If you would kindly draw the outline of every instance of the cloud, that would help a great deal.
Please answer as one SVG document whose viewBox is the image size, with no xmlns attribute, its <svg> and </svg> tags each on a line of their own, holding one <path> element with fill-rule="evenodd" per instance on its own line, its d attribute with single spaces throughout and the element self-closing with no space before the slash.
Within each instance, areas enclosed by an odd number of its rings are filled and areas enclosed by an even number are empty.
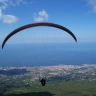
<svg viewBox="0 0 96 96">
<path fill-rule="evenodd" d="M 6 15 L 2 13 L 2 10 L 0 10 L 0 21 L 4 21 L 2 22 L 7 23 L 9 24 L 14 23 L 18 21 L 18 18 L 16 16 L 12 15 L 7 15 L 9 14 Z"/>
<path fill-rule="evenodd" d="M 0 0 L 0 9 L 5 9 L 11 6 L 17 6 L 18 5 L 19 6 L 21 4 L 27 4 L 27 1 L 23 0 Z"/>
<path fill-rule="evenodd" d="M 21 4 L 29 4 L 30 3 L 31 4 L 33 2 L 29 2 L 26 0 L 0 0 L 0 21 L 4 21 L 2 22 L 7 23 L 9 24 L 14 23 L 18 21 L 18 18 L 15 16 L 11 14 L 3 14 L 3 10 L 7 9 L 6 8 L 18 6 Z"/>
<path fill-rule="evenodd" d="M 18 21 L 18 18 L 16 16 L 10 15 L 3 15 L 3 22 L 5 23 L 9 23 L 10 24 Z"/>
<path fill-rule="evenodd" d="M 96 13 L 96 0 L 87 0 L 89 6 L 91 7 L 93 12 Z"/>
<path fill-rule="evenodd" d="M 36 12 L 34 15 L 34 21 L 37 22 L 41 22 L 49 19 L 47 18 L 49 17 L 46 11 L 44 10 L 43 10 L 39 12 L 37 16 Z"/>
</svg>

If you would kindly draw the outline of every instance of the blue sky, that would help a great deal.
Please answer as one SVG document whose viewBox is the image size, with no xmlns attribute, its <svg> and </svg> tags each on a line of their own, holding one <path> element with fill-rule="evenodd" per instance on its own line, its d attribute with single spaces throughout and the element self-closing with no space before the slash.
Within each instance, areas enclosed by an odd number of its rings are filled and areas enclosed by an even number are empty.
<svg viewBox="0 0 96 96">
<path fill-rule="evenodd" d="M 6 36 L 12 31 L 16 28 L 17 28 L 23 25 L 29 24 L 30 23 L 47 21 L 45 22 L 51 22 L 55 23 L 60 24 L 70 29 L 76 36 L 78 40 L 78 42 L 96 42 L 96 0 L 49 0 L 51 1 L 47 0 L 0 0 L 0 43 L 1 45 L 3 41 Z M 9 40 L 8 40 L 7 44 L 11 43 L 12 44 L 19 43 L 23 43 L 42 42 L 75 42 L 72 37 L 68 34 L 67 33 L 55 28 L 45 27 L 37 27 L 37 28 L 30 29 L 32 28 L 22 31 L 22 32 L 15 35 Z"/>
</svg>

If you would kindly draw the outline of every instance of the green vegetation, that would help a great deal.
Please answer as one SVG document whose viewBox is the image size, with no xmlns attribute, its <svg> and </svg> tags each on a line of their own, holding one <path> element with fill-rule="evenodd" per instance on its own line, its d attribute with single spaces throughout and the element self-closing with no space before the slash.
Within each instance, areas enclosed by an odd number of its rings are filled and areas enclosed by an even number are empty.
<svg viewBox="0 0 96 96">
<path fill-rule="evenodd" d="M 28 86 L 23 86 L 22 84 L 22 86 L 18 88 L 19 87 L 13 87 L 11 86 L 10 88 L 6 88 L 3 93 L 2 96 L 96 96 L 96 81 L 91 81 L 85 80 L 87 81 L 83 81 L 79 80 L 81 81 L 61 81 L 57 82 L 57 81 L 52 82 L 54 81 L 47 82 L 46 86 L 42 87 L 40 83 L 41 82 L 36 82 L 32 83 Z M 0 90 L 2 89 L 3 90 L 1 87 Z"/>
<path fill-rule="evenodd" d="M 0 79 L 0 96 L 96 96 L 96 66 L 90 65 L 91 66 L 85 65 L 75 68 L 77 67 L 75 65 L 74 68 L 73 68 L 66 66 L 56 66 L 46 67 L 45 69 L 41 67 L 32 67 L 20 68 L 22 67 L 16 68 L 1 68 Z M 38 80 L 41 73 L 46 76 L 47 80 L 47 82 L 46 86 L 42 87 L 42 86 Z M 66 68 L 70 68 L 70 70 L 68 69 Z"/>
</svg>

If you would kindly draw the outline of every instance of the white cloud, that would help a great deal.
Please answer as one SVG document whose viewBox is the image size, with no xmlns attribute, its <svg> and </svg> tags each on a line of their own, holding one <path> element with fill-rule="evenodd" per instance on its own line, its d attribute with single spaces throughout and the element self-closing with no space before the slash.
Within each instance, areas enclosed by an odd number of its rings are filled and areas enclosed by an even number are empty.
<svg viewBox="0 0 96 96">
<path fill-rule="evenodd" d="M 0 10 L 0 20 L 4 22 L 4 23 L 8 23 L 9 24 L 14 23 L 18 21 L 18 18 L 16 16 L 12 15 L 4 15 L 2 12 L 2 10 Z"/>
<path fill-rule="evenodd" d="M 89 6 L 91 7 L 93 12 L 96 13 L 96 0 L 87 0 Z"/>
<path fill-rule="evenodd" d="M 29 2 L 26 0 L 0 0 L 0 21 L 4 21 L 2 22 L 7 23 L 9 24 L 14 23 L 18 21 L 18 18 L 16 16 L 9 14 L 3 14 L 3 10 L 7 8 L 15 6 L 19 6 L 21 4 L 29 4 L 30 3 L 31 4 L 33 2 Z"/>
<path fill-rule="evenodd" d="M 16 6 L 22 4 L 27 4 L 27 1 L 25 0 L 0 0 L 0 9 L 4 9 L 9 7 L 12 6 Z"/>
<path fill-rule="evenodd" d="M 34 21 L 37 22 L 41 22 L 49 19 L 47 18 L 49 17 L 46 11 L 44 10 L 43 10 L 39 12 L 37 16 L 36 12 L 34 15 Z"/>
<path fill-rule="evenodd" d="M 12 15 L 3 15 L 3 22 L 6 23 L 10 23 L 10 24 L 18 21 L 17 17 Z"/>
</svg>

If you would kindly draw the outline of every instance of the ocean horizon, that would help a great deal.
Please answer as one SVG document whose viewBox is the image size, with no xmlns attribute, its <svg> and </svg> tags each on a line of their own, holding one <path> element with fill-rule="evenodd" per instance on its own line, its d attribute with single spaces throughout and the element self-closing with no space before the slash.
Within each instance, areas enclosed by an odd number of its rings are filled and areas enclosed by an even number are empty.
<svg viewBox="0 0 96 96">
<path fill-rule="evenodd" d="M 34 43 L 30 44 L 6 44 L 4 48 L 5 49 L 1 49 L 0 47 L 0 67 L 11 66 L 42 66 L 51 66 L 63 64 L 66 65 L 74 65 L 91 64 L 96 64 L 96 43 Z"/>
</svg>

